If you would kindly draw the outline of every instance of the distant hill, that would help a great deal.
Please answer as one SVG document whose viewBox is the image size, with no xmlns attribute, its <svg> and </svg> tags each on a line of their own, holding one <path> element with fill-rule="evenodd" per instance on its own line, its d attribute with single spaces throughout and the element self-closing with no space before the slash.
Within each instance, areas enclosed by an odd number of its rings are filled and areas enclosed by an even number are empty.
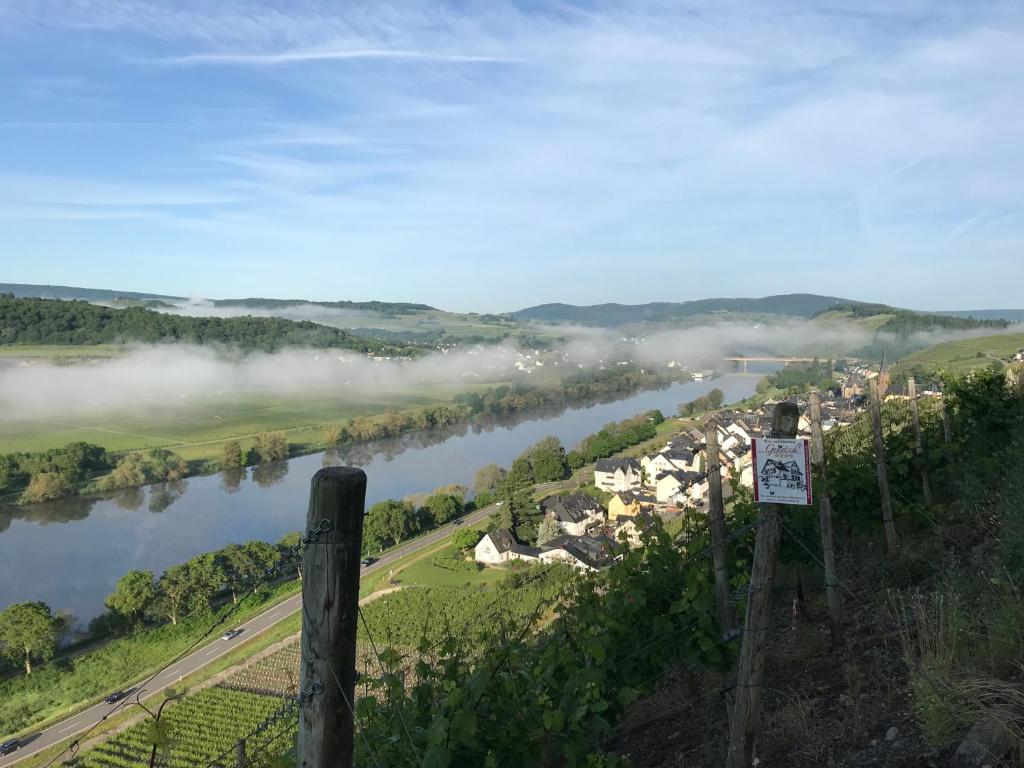
<svg viewBox="0 0 1024 768">
<path fill-rule="evenodd" d="M 948 316 L 965 317 L 980 319 L 1003 320 L 1010 322 L 1024 322 L 1024 309 L 988 309 L 986 310 L 965 310 L 945 311 L 934 313 Z"/>
<path fill-rule="evenodd" d="M 415 354 L 418 350 L 406 344 L 396 344 L 360 337 L 339 329 L 307 321 L 295 321 L 273 317 L 194 317 L 158 312 L 141 307 L 118 309 L 84 302 L 33 298 L 12 298 L 0 294 L 0 345 L 90 345 L 132 342 L 151 343 L 183 343 L 229 347 L 243 351 L 274 351 L 288 347 L 336 348 L 389 355 Z"/>
<path fill-rule="evenodd" d="M 513 312 L 512 316 L 519 320 L 547 323 L 559 323 L 603 327 L 613 327 L 642 322 L 665 323 L 680 321 L 699 315 L 725 312 L 734 313 L 779 315 L 809 318 L 838 306 L 847 306 L 858 303 L 842 298 L 809 294 L 789 294 L 755 298 L 714 298 L 683 302 L 658 302 L 636 305 L 613 303 L 585 306 L 554 303 L 536 306 Z"/>
<path fill-rule="evenodd" d="M 240 299 L 220 299 L 211 301 L 215 307 L 247 307 L 271 310 L 296 306 L 311 305 L 337 309 L 346 309 L 372 311 L 387 314 L 405 314 L 421 311 L 435 311 L 434 307 L 424 304 L 397 302 L 367 301 L 363 302 L 349 301 L 311 301 L 296 299 L 244 298 Z"/>
<path fill-rule="evenodd" d="M 9 283 L 0 283 L 0 294 L 9 293 L 18 298 L 39 298 L 69 300 L 100 301 L 113 301 L 126 299 L 143 301 L 148 300 L 160 300 L 183 301 L 186 297 L 180 297 L 148 293 L 102 289 L 96 289 L 58 285 L 44 285 Z"/>
</svg>

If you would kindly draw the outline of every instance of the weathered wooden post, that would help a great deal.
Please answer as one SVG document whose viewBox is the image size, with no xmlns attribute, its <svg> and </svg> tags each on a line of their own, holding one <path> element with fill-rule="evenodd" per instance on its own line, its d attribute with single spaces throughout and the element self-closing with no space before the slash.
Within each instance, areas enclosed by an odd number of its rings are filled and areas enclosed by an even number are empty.
<svg viewBox="0 0 1024 768">
<path fill-rule="evenodd" d="M 918 463 L 924 501 L 927 506 L 933 506 L 933 500 L 928 471 L 924 464 L 923 442 L 919 416 L 917 392 L 915 379 L 911 376 L 908 380 L 908 393 L 915 443 L 915 453 Z"/>
<path fill-rule="evenodd" d="M 838 646 L 842 639 L 842 620 L 841 599 L 835 561 L 827 466 L 821 422 L 819 398 L 815 392 L 810 397 L 810 411 L 812 431 L 812 459 L 814 466 L 818 469 L 819 487 L 816 494 L 818 499 L 826 595 L 830 617 L 831 635 L 833 646 Z"/>
<path fill-rule="evenodd" d="M 729 604 L 730 596 L 729 579 L 724 542 L 726 537 L 717 421 L 712 417 L 707 422 L 705 428 L 705 448 L 707 460 L 707 467 L 709 507 L 709 524 L 712 546 L 712 558 L 715 584 L 716 602 L 721 633 L 724 635 L 734 628 L 733 610 Z"/>
<path fill-rule="evenodd" d="M 727 768 L 750 768 L 753 759 L 754 731 L 759 713 L 771 608 L 771 592 L 777 566 L 781 532 L 783 505 L 774 503 L 759 504 L 757 532 L 742 645 L 737 675 L 736 692 L 727 759 Z M 799 408 L 794 403 L 778 403 L 774 409 L 771 430 L 771 438 L 794 438 L 798 432 Z"/>
<path fill-rule="evenodd" d="M 891 552 L 898 548 L 899 542 L 893 520 L 891 500 L 888 482 L 879 390 L 877 380 L 870 380 L 870 409 L 873 427 L 876 462 L 876 469 L 887 549 Z"/>
<path fill-rule="evenodd" d="M 352 763 L 354 726 L 352 708 L 354 700 L 360 558 L 366 484 L 366 475 L 362 470 L 348 467 L 333 467 L 319 470 L 312 478 L 307 521 L 308 540 L 303 559 L 301 662 L 301 691 L 309 691 L 316 683 L 322 686 L 320 693 L 309 698 L 299 710 L 298 765 L 302 768 L 350 768 Z"/>
<path fill-rule="evenodd" d="M 236 768 L 246 768 L 247 763 L 246 752 L 246 744 L 245 739 L 240 739 L 236 744 L 236 751 L 235 764 Z"/>
</svg>

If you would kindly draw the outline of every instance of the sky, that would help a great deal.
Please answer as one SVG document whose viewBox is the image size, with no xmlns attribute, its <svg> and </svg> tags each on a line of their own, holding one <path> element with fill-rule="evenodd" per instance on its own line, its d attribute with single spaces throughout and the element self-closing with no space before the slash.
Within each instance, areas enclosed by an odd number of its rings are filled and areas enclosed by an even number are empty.
<svg viewBox="0 0 1024 768">
<path fill-rule="evenodd" d="M 1024 7 L 1020 3 L 754 0 L 713 2 L 347 2 L 206 0 L 0 0 L 0 282 L 63 284 L 216 298 L 252 296 L 422 302 L 458 311 L 506 311 L 541 303 L 643 302 L 811 291 L 922 309 L 1020 307 L 1024 254 Z"/>
</svg>

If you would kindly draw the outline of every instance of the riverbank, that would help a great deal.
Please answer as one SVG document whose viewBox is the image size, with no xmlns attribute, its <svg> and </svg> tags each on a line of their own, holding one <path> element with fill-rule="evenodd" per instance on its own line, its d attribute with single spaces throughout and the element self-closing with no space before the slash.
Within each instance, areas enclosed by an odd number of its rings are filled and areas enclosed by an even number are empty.
<svg viewBox="0 0 1024 768">
<path fill-rule="evenodd" d="M 602 402 L 687 381 L 692 377 L 683 370 L 649 371 L 631 366 L 616 369 L 581 371 L 561 378 L 474 387 L 469 390 L 433 387 L 422 393 L 357 399 L 337 393 L 290 402 L 244 398 L 167 413 L 161 423 L 146 423 L 147 416 L 117 418 L 100 426 L 75 427 L 64 423 L 58 431 L 39 430 L 38 422 L 0 421 L 0 434 L 9 466 L 0 466 L 0 501 L 9 504 L 48 501 L 74 495 L 101 496 L 104 492 L 164 481 L 200 476 L 238 467 L 224 465 L 227 446 L 237 446 L 241 455 L 263 461 L 247 462 L 250 466 L 286 458 L 261 456 L 259 438 L 269 432 L 278 433 L 290 459 L 329 450 L 357 451 L 368 443 L 473 424 L 487 427 L 577 406 Z M 110 471 L 122 455 L 139 454 L 144 459 L 153 451 L 171 452 L 181 465 L 172 478 L 153 475 L 148 468 L 113 480 Z M 57 461 L 47 456 L 58 444 L 87 443 L 99 457 L 82 464 L 79 457 Z M 37 473 L 48 473 L 43 493 L 24 494 Z M 18 446 L 35 446 L 27 453 L 17 453 Z"/>
</svg>

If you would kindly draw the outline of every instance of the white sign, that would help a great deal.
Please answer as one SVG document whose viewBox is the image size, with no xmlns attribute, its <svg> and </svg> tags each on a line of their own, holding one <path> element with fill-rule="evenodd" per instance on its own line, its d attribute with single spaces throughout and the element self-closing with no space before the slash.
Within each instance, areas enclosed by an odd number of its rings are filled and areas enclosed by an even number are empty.
<svg viewBox="0 0 1024 768">
<path fill-rule="evenodd" d="M 752 442 L 752 459 L 754 474 L 754 501 L 800 505 L 810 505 L 812 501 L 810 474 L 809 445 L 806 439 L 754 438 Z"/>
</svg>

